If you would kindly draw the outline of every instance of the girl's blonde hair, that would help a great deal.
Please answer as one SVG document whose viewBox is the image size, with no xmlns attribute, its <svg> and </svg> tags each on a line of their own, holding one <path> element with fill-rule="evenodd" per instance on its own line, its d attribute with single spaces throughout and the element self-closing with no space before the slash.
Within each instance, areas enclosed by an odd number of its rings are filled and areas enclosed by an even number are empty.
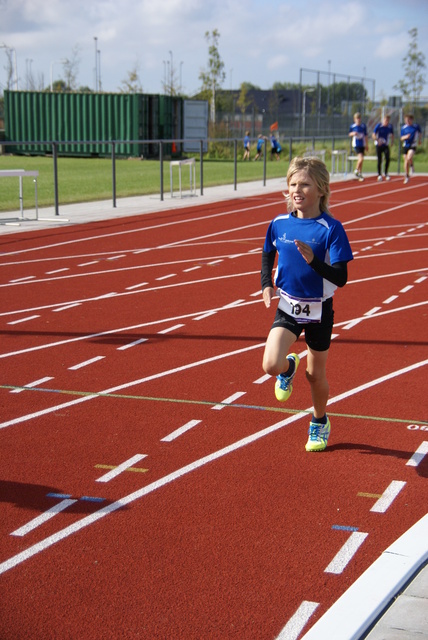
<svg viewBox="0 0 428 640">
<path fill-rule="evenodd" d="M 291 178 L 296 172 L 304 170 L 307 171 L 312 180 L 316 183 L 318 189 L 321 194 L 320 203 L 320 212 L 325 212 L 332 215 L 328 209 L 328 206 L 330 194 L 330 176 L 326 166 L 318 157 L 294 157 L 291 162 L 287 174 L 287 184 L 289 185 Z M 292 211 L 292 206 L 288 194 L 286 194 L 287 202 L 289 210 Z"/>
</svg>

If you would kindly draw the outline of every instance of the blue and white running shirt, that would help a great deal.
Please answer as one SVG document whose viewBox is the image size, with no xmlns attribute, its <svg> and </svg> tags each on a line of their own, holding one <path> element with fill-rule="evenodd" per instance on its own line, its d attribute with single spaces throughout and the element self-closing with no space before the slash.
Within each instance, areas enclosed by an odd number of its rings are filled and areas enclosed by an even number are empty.
<svg viewBox="0 0 428 640">
<path fill-rule="evenodd" d="M 299 218 L 291 214 L 278 215 L 270 224 L 267 231 L 263 251 L 270 252 L 276 250 L 278 254 L 278 262 L 275 277 L 275 285 L 287 294 L 296 298 L 313 298 L 326 299 L 332 296 L 337 287 L 332 283 L 318 275 L 306 261 L 296 247 L 293 240 L 300 240 L 310 246 L 318 259 L 331 265 L 337 262 L 350 262 L 354 257 L 345 231 L 341 223 L 326 213 L 322 213 L 316 218 Z"/>
<path fill-rule="evenodd" d="M 352 137 L 352 147 L 355 149 L 365 149 L 365 138 L 367 135 L 367 130 L 366 125 L 362 123 L 358 124 L 355 123 L 350 126 L 349 132 L 356 132 L 357 135 Z"/>
</svg>

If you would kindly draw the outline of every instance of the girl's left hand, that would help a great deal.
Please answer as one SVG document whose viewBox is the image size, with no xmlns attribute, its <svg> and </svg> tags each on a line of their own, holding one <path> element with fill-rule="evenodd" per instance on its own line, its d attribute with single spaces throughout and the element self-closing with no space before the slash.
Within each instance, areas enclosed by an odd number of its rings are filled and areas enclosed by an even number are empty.
<svg viewBox="0 0 428 640">
<path fill-rule="evenodd" d="M 314 258 L 314 254 L 313 251 L 310 246 L 303 242 L 299 240 L 294 240 L 295 244 L 301 254 L 307 263 L 310 264 Z"/>
</svg>

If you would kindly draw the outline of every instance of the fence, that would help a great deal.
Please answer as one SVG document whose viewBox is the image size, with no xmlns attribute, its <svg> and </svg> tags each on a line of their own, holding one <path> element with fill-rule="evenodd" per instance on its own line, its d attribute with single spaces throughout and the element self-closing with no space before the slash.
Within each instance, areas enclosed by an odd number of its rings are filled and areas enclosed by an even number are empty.
<svg viewBox="0 0 428 640">
<path fill-rule="evenodd" d="M 164 180 L 164 161 L 172 158 L 165 154 L 165 150 L 189 141 L 185 139 L 172 139 L 170 140 L 125 140 L 105 141 L 101 140 L 85 141 L 85 145 L 104 145 L 110 149 L 112 184 L 112 205 L 114 209 L 117 205 L 116 178 L 116 151 L 117 145 L 128 144 L 157 145 L 159 149 L 159 185 L 160 201 L 164 200 L 165 189 Z M 233 161 L 233 180 L 234 190 L 237 190 L 238 178 L 238 159 L 242 154 L 242 140 L 226 138 L 222 139 L 210 138 L 199 140 L 199 153 L 193 154 L 187 154 L 187 157 L 199 158 L 200 168 L 200 195 L 203 195 L 204 185 L 204 153 L 209 153 L 210 145 L 217 145 L 221 143 L 233 147 L 232 157 Z M 58 161 L 58 148 L 64 142 L 4 141 L 0 141 L 0 153 L 7 152 L 8 147 L 18 148 L 36 144 L 48 150 L 45 155 L 50 151 L 53 163 L 54 197 L 55 216 L 59 216 Z M 296 146 L 304 147 L 299 149 L 299 155 L 311 155 L 311 151 L 325 159 L 325 153 L 315 149 L 317 143 L 326 143 L 326 138 L 313 137 L 305 137 L 285 138 L 280 140 L 284 150 L 288 145 L 288 158 L 289 162 L 293 157 Z M 332 173 L 337 173 L 338 164 L 333 165 L 338 143 L 342 148 L 349 149 L 349 137 L 333 138 L 329 141 L 332 165 Z M 263 186 L 266 186 L 267 174 L 266 166 L 269 142 L 265 139 L 264 143 L 263 164 Z M 67 145 L 81 145 L 82 141 L 66 141 Z M 399 145 L 398 166 L 398 173 L 400 172 L 401 150 Z M 192 139 L 193 145 L 196 140 Z"/>
</svg>

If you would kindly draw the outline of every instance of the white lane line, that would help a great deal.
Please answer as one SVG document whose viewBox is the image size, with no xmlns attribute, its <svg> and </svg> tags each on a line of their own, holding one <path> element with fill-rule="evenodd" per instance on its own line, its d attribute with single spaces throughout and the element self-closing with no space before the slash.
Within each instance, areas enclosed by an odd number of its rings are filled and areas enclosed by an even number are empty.
<svg viewBox="0 0 428 640">
<path fill-rule="evenodd" d="M 108 482 L 116 477 L 138 462 L 147 457 L 147 454 L 137 454 L 120 464 L 113 469 L 96 480 L 98 482 Z"/>
<path fill-rule="evenodd" d="M 393 295 L 383 301 L 383 304 L 389 304 L 398 298 L 398 295 Z"/>
<path fill-rule="evenodd" d="M 52 308 L 52 312 L 59 312 L 63 311 L 68 310 L 75 307 L 81 306 L 81 303 L 72 303 L 74 304 L 69 304 L 65 306 L 53 309 Z"/>
<path fill-rule="evenodd" d="M 403 293 L 405 293 L 411 290 L 412 288 L 413 290 L 414 285 L 409 285 L 405 287 L 398 292 Z"/>
<path fill-rule="evenodd" d="M 319 605 L 319 603 L 308 601 L 303 601 L 293 616 L 289 620 L 275 640 L 297 640 L 304 627 Z"/>
<path fill-rule="evenodd" d="M 16 283 L 25 282 L 36 278 L 36 276 L 26 276 L 28 277 L 23 277 L 18 279 L 10 280 L 10 283 Z"/>
<path fill-rule="evenodd" d="M 415 283 L 421 283 L 427 279 L 427 276 L 424 276 L 420 278 L 416 280 L 415 279 Z"/>
<path fill-rule="evenodd" d="M 345 543 L 324 571 L 327 573 L 341 574 L 346 567 L 368 535 L 368 533 L 360 532 L 353 532 Z"/>
<path fill-rule="evenodd" d="M 172 433 L 161 439 L 162 442 L 170 442 L 172 441 L 186 432 L 201 423 L 201 420 L 191 420 L 181 427 L 172 432 Z"/>
<path fill-rule="evenodd" d="M 148 285 L 148 282 L 144 282 L 137 284 L 127 287 L 126 286 L 126 291 L 135 289 Z"/>
<path fill-rule="evenodd" d="M 48 272 L 46 272 L 46 275 L 53 275 L 58 273 L 65 272 L 69 271 L 69 268 L 63 268 L 55 270 Z"/>
<path fill-rule="evenodd" d="M 68 369 L 73 371 L 87 366 L 105 358 L 105 356 L 98 356 L 93 358 L 77 364 L 68 368 Z"/>
<path fill-rule="evenodd" d="M 207 318 L 217 314 L 217 311 L 210 311 L 198 316 L 193 318 L 194 321 L 199 321 Z"/>
<path fill-rule="evenodd" d="M 376 502 L 370 510 L 372 512 L 381 513 L 385 513 L 386 511 L 395 499 L 406 484 L 406 482 L 400 481 L 392 481 L 380 498 Z"/>
<path fill-rule="evenodd" d="M 179 329 L 185 326 L 184 324 L 178 324 L 176 325 L 175 325 L 166 329 L 156 332 L 159 334 L 166 334 L 171 332 L 177 329 Z"/>
<path fill-rule="evenodd" d="M 36 319 L 40 317 L 40 315 L 35 315 L 24 318 L 23 318 L 13 321 L 6 323 L 9 325 L 14 325 L 22 323 Z"/>
<path fill-rule="evenodd" d="M 96 264 L 98 264 L 99 261 L 98 260 L 94 260 L 89 262 L 83 263 L 76 265 L 79 267 L 83 267 L 90 266 Z"/>
<path fill-rule="evenodd" d="M 149 340 L 147 338 L 143 338 L 117 348 L 117 350 L 125 350 L 129 348 L 133 347 L 137 345 L 145 342 Z"/>
<path fill-rule="evenodd" d="M 76 502 L 78 501 L 74 499 L 65 499 L 45 512 L 35 518 L 23 526 L 11 533 L 10 535 L 21 537 L 43 524 Z"/>
<path fill-rule="evenodd" d="M 30 388 L 38 386 L 48 381 L 54 379 L 51 377 L 44 377 L 42 378 L 37 380 L 33 382 L 22 385 L 23 388 L 10 390 L 10 393 L 19 393 L 23 392 L 26 388 Z"/>
<path fill-rule="evenodd" d="M 178 275 L 174 273 L 173 273 L 160 277 L 156 278 L 156 281 L 162 281 L 170 278 L 175 277 Z"/>
<path fill-rule="evenodd" d="M 421 463 L 423 459 L 428 453 L 428 441 L 424 441 L 418 448 L 411 458 L 410 458 L 406 464 L 407 466 L 411 466 L 416 467 Z"/>
<path fill-rule="evenodd" d="M 224 400 L 223 400 L 221 404 L 219 404 L 212 406 L 212 410 L 220 410 L 224 409 L 226 405 L 229 405 L 233 403 L 233 402 L 246 394 L 246 392 L 237 392 Z"/>
</svg>

